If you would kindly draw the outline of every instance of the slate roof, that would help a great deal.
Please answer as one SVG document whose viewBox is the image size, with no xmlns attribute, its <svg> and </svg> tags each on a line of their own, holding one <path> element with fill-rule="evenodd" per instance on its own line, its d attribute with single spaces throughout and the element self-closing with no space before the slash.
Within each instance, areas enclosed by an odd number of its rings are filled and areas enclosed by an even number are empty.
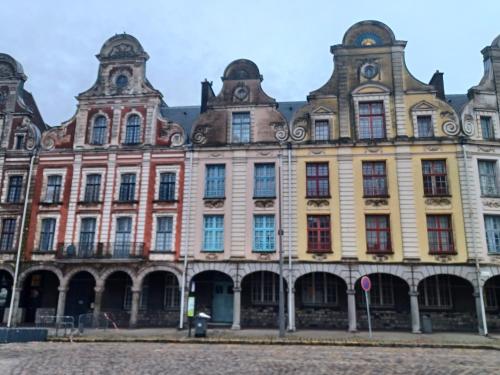
<svg viewBox="0 0 500 375">
<path fill-rule="evenodd" d="M 29 107 L 33 114 L 33 122 L 40 130 L 42 132 L 47 129 L 48 129 L 48 127 L 43 120 L 43 119 L 37 106 L 32 94 L 26 90 L 22 89 L 22 97 L 25 104 Z"/>
<path fill-rule="evenodd" d="M 465 94 L 453 94 L 449 95 L 446 95 L 446 101 L 452 106 L 459 116 L 462 110 L 465 105 L 469 100 L 467 95 Z"/>
</svg>

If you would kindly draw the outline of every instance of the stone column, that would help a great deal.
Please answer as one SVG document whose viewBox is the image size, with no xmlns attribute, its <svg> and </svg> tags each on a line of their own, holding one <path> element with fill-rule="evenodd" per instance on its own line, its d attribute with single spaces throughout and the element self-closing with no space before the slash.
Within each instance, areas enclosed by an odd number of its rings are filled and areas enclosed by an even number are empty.
<svg viewBox="0 0 500 375">
<path fill-rule="evenodd" d="M 478 328 L 478 331 L 480 335 L 485 335 L 483 322 L 483 318 L 481 305 L 480 294 L 476 287 L 475 290 L 473 294 L 475 300 L 476 312 Z"/>
<path fill-rule="evenodd" d="M 11 326 L 15 326 L 20 323 L 21 323 L 21 320 L 19 314 L 19 308 L 20 298 L 22 290 L 22 288 L 16 288 L 13 292 L 11 298 L 14 298 L 13 305 L 13 309 L 11 321 Z M 5 310 L 8 315 L 8 306 Z M 7 320 L 4 322 L 7 323 Z"/>
<path fill-rule="evenodd" d="M 140 295 L 140 290 L 138 289 L 132 289 L 132 297 L 131 306 L 130 317 L 129 326 L 130 328 L 134 328 L 137 324 L 139 307 Z"/>
<path fill-rule="evenodd" d="M 288 314 L 290 314 L 290 316 L 288 319 L 288 331 L 293 333 L 296 329 L 295 320 L 295 288 L 293 288 L 289 291 L 288 310 Z"/>
<path fill-rule="evenodd" d="M 242 327 L 240 327 L 241 313 L 241 288 L 239 287 L 234 287 L 233 290 L 233 320 L 232 329 L 234 330 L 238 330 Z"/>
<path fill-rule="evenodd" d="M 421 333 L 420 320 L 419 308 L 418 297 L 418 291 L 412 289 L 409 293 L 410 298 L 411 316 L 412 329 L 412 333 Z"/>
<path fill-rule="evenodd" d="M 351 332 L 356 332 L 357 330 L 356 309 L 355 290 L 353 289 L 348 289 L 347 292 L 348 315 L 348 331 Z"/>
<path fill-rule="evenodd" d="M 62 321 L 60 317 L 64 316 L 65 308 L 66 301 L 67 287 L 61 285 L 58 289 L 59 293 L 56 314 L 58 323 Z"/>
<path fill-rule="evenodd" d="M 98 328 L 99 324 L 99 318 L 101 310 L 102 296 L 104 291 L 104 287 L 101 285 L 96 285 L 94 289 L 95 293 L 94 303 L 93 314 L 93 326 Z"/>
</svg>

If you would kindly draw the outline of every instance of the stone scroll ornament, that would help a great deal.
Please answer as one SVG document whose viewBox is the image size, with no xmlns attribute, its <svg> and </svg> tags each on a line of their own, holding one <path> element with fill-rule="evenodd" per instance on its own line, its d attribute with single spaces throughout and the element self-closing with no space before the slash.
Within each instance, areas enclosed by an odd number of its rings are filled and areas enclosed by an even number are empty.
<svg viewBox="0 0 500 375">
<path fill-rule="evenodd" d="M 65 137 L 66 133 L 67 127 L 63 126 L 65 127 L 59 126 L 61 127 L 55 127 L 51 129 L 44 133 L 41 141 L 41 145 L 43 149 L 48 151 L 52 150 L 56 146 L 57 142 L 61 140 Z"/>
<path fill-rule="evenodd" d="M 165 138 L 169 140 L 172 146 L 181 146 L 184 142 L 184 133 L 182 128 L 177 124 L 169 122 L 171 123 L 162 124 L 160 128 L 160 137 Z"/>
<path fill-rule="evenodd" d="M 472 116 L 468 115 L 466 117 L 465 115 L 464 122 L 462 127 L 462 131 L 465 135 L 470 137 L 471 136 L 474 134 L 474 125 Z"/>
<path fill-rule="evenodd" d="M 447 122 L 443 124 L 443 132 L 448 135 L 453 136 L 457 136 L 460 131 L 460 129 L 457 123 L 452 121 L 447 121 Z"/>
<path fill-rule="evenodd" d="M 26 139 L 25 146 L 27 150 L 31 151 L 38 147 L 40 143 L 41 135 L 40 130 L 33 124 L 29 118 L 25 117 L 22 122 L 22 124 L 18 131 L 26 133 Z"/>
<path fill-rule="evenodd" d="M 278 142 L 283 142 L 287 140 L 289 136 L 289 132 L 288 128 L 285 123 L 275 123 L 271 125 L 274 128 L 275 132 L 275 137 Z"/>
<path fill-rule="evenodd" d="M 208 131 L 211 127 L 211 126 L 207 124 L 205 125 L 201 125 L 197 126 L 193 134 L 193 138 L 192 140 L 194 144 L 205 144 L 207 141 L 207 135 Z"/>
<path fill-rule="evenodd" d="M 291 132 L 291 139 L 297 142 L 300 142 L 304 140 L 307 134 L 307 130 L 309 122 L 308 117 L 304 116 L 296 119 L 293 123 L 293 124 Z"/>
</svg>

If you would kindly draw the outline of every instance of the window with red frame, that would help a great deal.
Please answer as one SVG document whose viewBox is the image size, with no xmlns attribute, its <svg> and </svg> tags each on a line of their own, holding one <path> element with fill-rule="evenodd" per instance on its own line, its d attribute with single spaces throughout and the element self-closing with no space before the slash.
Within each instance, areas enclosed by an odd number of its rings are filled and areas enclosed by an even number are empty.
<svg viewBox="0 0 500 375">
<path fill-rule="evenodd" d="M 308 242 L 308 252 L 327 252 L 331 251 L 331 241 L 330 220 L 330 216 L 326 215 L 308 215 L 307 220 Z"/>
<path fill-rule="evenodd" d="M 443 196 L 449 194 L 448 189 L 447 179 L 446 160 L 423 160 L 422 163 L 424 194 L 427 196 Z"/>
<path fill-rule="evenodd" d="M 366 215 L 365 220 L 366 227 L 366 231 L 367 251 L 373 253 L 386 253 L 392 251 L 391 244 L 390 228 L 389 215 Z"/>
<path fill-rule="evenodd" d="M 307 163 L 306 165 L 307 197 L 315 198 L 316 197 L 329 197 L 329 172 L 328 163 Z"/>
<path fill-rule="evenodd" d="M 451 219 L 450 215 L 427 215 L 427 227 L 428 237 L 429 253 L 455 253 L 454 247 L 452 229 L 451 223 Z"/>
<path fill-rule="evenodd" d="M 385 128 L 384 107 L 382 102 L 376 101 L 378 102 L 363 102 L 359 103 L 359 135 L 358 133 L 360 139 L 382 139 L 386 137 Z"/>
<path fill-rule="evenodd" d="M 387 185 L 386 166 L 385 161 L 373 161 L 368 162 L 362 162 L 363 182 L 363 191 L 365 197 L 378 197 L 387 196 Z"/>
</svg>

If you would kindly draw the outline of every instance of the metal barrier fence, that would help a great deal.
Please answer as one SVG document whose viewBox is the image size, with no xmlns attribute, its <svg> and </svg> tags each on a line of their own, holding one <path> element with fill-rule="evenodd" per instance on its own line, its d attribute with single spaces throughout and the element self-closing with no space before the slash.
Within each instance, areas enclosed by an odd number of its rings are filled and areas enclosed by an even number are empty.
<svg viewBox="0 0 500 375">
<path fill-rule="evenodd" d="M 111 327 L 118 328 L 112 317 L 110 313 L 103 312 L 96 315 L 92 313 L 84 314 L 79 315 L 78 320 L 78 329 L 80 333 L 83 333 L 85 329 L 101 329 L 106 330 Z"/>
<path fill-rule="evenodd" d="M 42 328 L 51 328 L 55 329 L 55 335 L 59 337 L 59 332 L 62 332 L 62 335 L 65 336 L 72 335 L 75 328 L 75 322 L 74 317 L 70 316 L 43 315 L 37 317 L 36 322 L 36 326 Z"/>
</svg>

